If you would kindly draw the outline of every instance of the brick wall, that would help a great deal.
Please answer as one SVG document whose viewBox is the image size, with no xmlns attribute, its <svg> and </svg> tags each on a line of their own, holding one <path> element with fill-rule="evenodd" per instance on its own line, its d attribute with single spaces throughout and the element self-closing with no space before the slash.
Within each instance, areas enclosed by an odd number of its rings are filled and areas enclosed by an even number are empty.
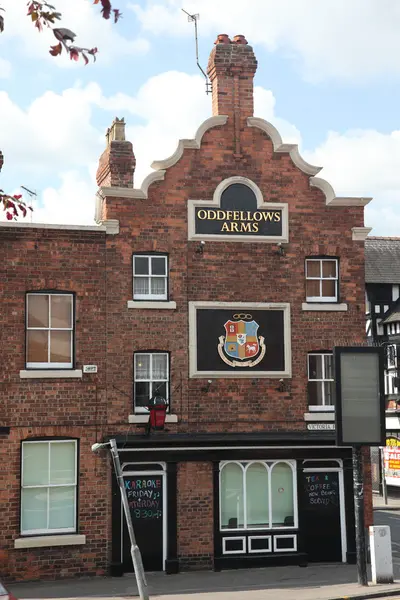
<svg viewBox="0 0 400 600">
<path fill-rule="evenodd" d="M 212 464 L 203 462 L 179 463 L 178 470 L 178 556 L 181 569 L 202 568 L 211 568 L 213 552 L 213 477 Z"/>
</svg>

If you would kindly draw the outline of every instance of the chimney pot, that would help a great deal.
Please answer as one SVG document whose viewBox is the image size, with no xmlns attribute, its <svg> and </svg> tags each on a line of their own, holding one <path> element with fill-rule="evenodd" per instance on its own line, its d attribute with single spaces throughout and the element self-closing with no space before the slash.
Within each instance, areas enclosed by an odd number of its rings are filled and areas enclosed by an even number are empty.
<svg viewBox="0 0 400 600">
<path fill-rule="evenodd" d="M 216 39 L 215 44 L 229 44 L 232 42 L 227 34 L 219 34 Z"/>
<path fill-rule="evenodd" d="M 244 35 L 235 35 L 233 39 L 233 43 L 245 45 L 249 44 L 248 43 Z"/>
</svg>

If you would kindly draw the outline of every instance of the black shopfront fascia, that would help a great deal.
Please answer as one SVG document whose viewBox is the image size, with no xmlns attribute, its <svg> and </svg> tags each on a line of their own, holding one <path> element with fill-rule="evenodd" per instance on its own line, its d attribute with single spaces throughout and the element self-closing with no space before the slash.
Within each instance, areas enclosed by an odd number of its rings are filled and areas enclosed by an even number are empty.
<svg viewBox="0 0 400 600">
<path fill-rule="evenodd" d="M 334 432 L 268 432 L 260 434 L 177 434 L 156 433 L 149 435 L 108 436 L 104 441 L 115 437 L 121 456 L 121 462 L 133 464 L 148 463 L 166 463 L 166 482 L 167 504 L 166 508 L 167 538 L 165 569 L 167 574 L 179 573 L 178 541 L 177 484 L 177 463 L 194 461 L 209 462 L 213 465 L 214 538 L 214 570 L 234 568 L 296 564 L 306 566 L 308 562 L 308 556 L 304 546 L 305 532 L 305 521 L 302 508 L 302 477 L 304 468 L 317 468 L 324 465 L 331 466 L 340 458 L 343 463 L 343 476 L 346 513 L 347 562 L 355 563 L 355 548 L 353 486 L 351 448 L 334 446 Z M 222 552 L 222 534 L 219 521 L 219 473 L 221 461 L 280 460 L 296 460 L 297 475 L 298 529 L 280 529 L 279 534 L 297 534 L 297 548 L 295 552 L 270 553 L 266 554 L 261 553 L 248 556 L 236 555 L 224 556 Z M 112 565 L 117 573 L 121 555 L 121 525 L 123 517 L 117 484 L 113 476 L 112 489 Z M 236 531 L 232 536 L 241 536 L 244 532 Z M 266 529 L 258 534 L 270 535 Z"/>
</svg>

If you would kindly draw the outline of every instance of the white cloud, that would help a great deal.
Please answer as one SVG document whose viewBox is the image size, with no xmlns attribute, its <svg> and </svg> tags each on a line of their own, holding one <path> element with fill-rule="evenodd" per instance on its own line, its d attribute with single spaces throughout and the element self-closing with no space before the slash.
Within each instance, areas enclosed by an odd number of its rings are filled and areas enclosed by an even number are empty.
<svg viewBox="0 0 400 600">
<path fill-rule="evenodd" d="M 106 21 L 100 15 L 99 7 L 93 7 L 93 3 L 85 0 L 56 0 L 56 10 L 62 13 L 62 19 L 54 26 L 68 28 L 78 36 L 75 41 L 77 46 L 83 46 L 89 48 L 98 47 L 99 51 L 98 59 L 103 64 L 115 63 L 116 59 L 122 56 L 139 56 L 145 54 L 149 48 L 149 42 L 144 38 L 128 39 L 119 33 L 118 24 L 114 24 L 111 19 Z M 0 37 L 0 47 L 9 48 L 13 40 L 18 41 L 18 48 L 22 48 L 25 54 L 34 59 L 38 58 L 51 61 L 53 65 L 61 67 L 71 67 L 84 66 L 82 59 L 77 63 L 71 61 L 65 54 L 60 57 L 52 57 L 48 52 L 51 45 L 58 44 L 51 30 L 46 27 L 40 34 L 26 14 L 26 3 L 22 0 L 2 0 L 1 4 L 4 9 L 5 27 L 4 32 Z"/>
<path fill-rule="evenodd" d="M 14 183 L 29 185 L 29 177 L 39 173 L 44 186 L 38 190 L 42 205 L 36 209 L 33 217 L 35 221 L 75 223 L 93 223 L 95 185 L 94 175 L 98 159 L 104 148 L 104 133 L 94 126 L 94 108 L 110 112 L 109 123 L 115 115 L 127 117 L 127 138 L 132 142 L 137 161 L 134 186 L 139 187 L 153 160 L 166 158 L 175 150 L 179 138 L 192 138 L 201 122 L 211 114 L 211 98 L 206 96 L 203 78 L 174 71 L 152 77 L 132 96 L 120 93 L 106 98 L 98 84 L 90 83 L 84 87 L 77 85 L 59 94 L 48 92 L 37 98 L 24 110 L 14 103 L 6 93 L 0 93 L 0 128 L 6 161 L 2 176 L 16 164 L 21 179 Z M 387 135 L 375 131 L 348 131 L 342 134 L 331 132 L 320 146 L 313 151 L 303 152 L 304 159 L 324 167 L 321 176 L 327 179 L 341 195 L 371 195 L 376 198 L 367 210 L 366 224 L 373 224 L 375 234 L 400 233 L 400 209 L 397 198 L 400 187 L 400 130 Z M 255 114 L 272 122 L 279 130 L 285 142 L 301 142 L 300 132 L 292 124 L 276 116 L 275 98 L 269 90 L 255 87 Z M 53 188 L 45 184 L 51 176 Z M 59 179 L 60 185 L 54 184 L 55 177 Z"/>
<path fill-rule="evenodd" d="M 6 92 L 0 92 L 0 117 L 1 147 L 7 159 L 6 165 L 16 165 L 27 172 L 51 172 L 85 164 L 94 159 L 100 153 L 102 146 L 102 137 L 91 123 L 92 107 L 98 103 L 101 97 L 101 88 L 96 84 L 92 83 L 83 88 L 78 86 L 66 90 L 59 95 L 49 90 L 36 99 L 24 110 L 11 100 Z"/>
<path fill-rule="evenodd" d="M 250 44 L 264 45 L 270 52 L 279 51 L 300 62 L 304 75 L 311 80 L 323 80 L 329 78 L 342 79 L 352 82 L 389 74 L 400 75 L 400 38 L 398 34 L 400 27 L 400 5 L 392 0 L 283 0 L 255 0 L 245 3 L 241 0 L 164 0 L 148 0 L 144 8 L 132 3 L 130 5 L 142 24 L 143 30 L 154 34 L 193 36 L 193 27 L 187 22 L 187 18 L 181 10 L 182 6 L 190 13 L 200 13 L 199 35 L 215 35 L 219 33 L 227 33 L 232 36 L 239 33 L 245 34 Z"/>
<path fill-rule="evenodd" d="M 7 60 L 4 59 L 0 57 L 0 79 L 5 78 L 3 79 L 10 77 L 12 68 L 11 63 Z"/>
<path fill-rule="evenodd" d="M 340 134 L 331 131 L 327 137 L 326 141 L 313 151 L 304 153 L 304 157 L 310 162 L 324 167 L 319 176 L 329 181 L 334 188 L 337 195 L 356 196 L 366 196 L 375 198 L 366 208 L 365 225 L 373 228 L 373 235 L 400 235 L 400 172 L 398 166 L 400 162 L 400 131 L 394 131 L 389 134 L 385 134 L 372 130 L 356 130 Z"/>
</svg>

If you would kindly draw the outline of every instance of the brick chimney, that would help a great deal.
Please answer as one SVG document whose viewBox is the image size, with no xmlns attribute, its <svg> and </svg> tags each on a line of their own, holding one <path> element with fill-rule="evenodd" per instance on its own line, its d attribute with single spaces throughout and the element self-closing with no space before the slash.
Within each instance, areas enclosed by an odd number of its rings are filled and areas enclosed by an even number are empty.
<svg viewBox="0 0 400 600">
<path fill-rule="evenodd" d="M 231 42 L 227 34 L 219 34 L 215 43 L 215 46 L 210 54 L 207 71 L 212 84 L 212 99 L 213 115 L 227 115 L 243 121 L 248 117 L 253 115 L 254 110 L 253 99 L 253 80 L 257 67 L 257 61 L 252 48 L 243 35 L 236 35 Z"/>
<path fill-rule="evenodd" d="M 107 146 L 100 158 L 96 176 L 98 186 L 113 187 L 122 187 L 129 188 L 133 187 L 133 180 L 136 161 L 131 142 L 125 140 L 125 125 L 124 118 L 121 119 L 115 118 L 110 128 L 107 130 L 106 137 Z"/>
</svg>

